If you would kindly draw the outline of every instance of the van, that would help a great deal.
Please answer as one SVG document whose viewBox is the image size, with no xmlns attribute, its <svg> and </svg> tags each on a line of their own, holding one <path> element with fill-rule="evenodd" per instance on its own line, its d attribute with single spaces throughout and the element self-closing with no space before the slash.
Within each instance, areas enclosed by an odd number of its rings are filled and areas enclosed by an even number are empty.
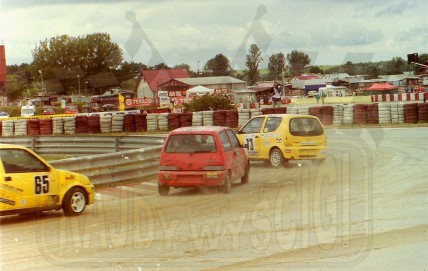
<svg viewBox="0 0 428 271">
<path fill-rule="evenodd" d="M 206 186 L 220 188 L 224 193 L 229 193 L 233 182 L 239 179 L 243 185 L 249 181 L 249 174 L 250 166 L 248 158 L 244 149 L 237 138 L 233 130 L 228 127 L 216 126 L 195 126 L 191 127 L 184 127 L 176 129 L 170 132 L 165 141 L 162 148 L 159 162 L 158 181 L 158 191 L 160 195 L 166 195 L 170 192 L 170 187 L 178 188 L 183 187 L 201 187 Z"/>
<path fill-rule="evenodd" d="M 268 114 L 256 116 L 247 121 L 237 133 L 237 136 L 240 142 L 245 148 L 248 156 L 250 160 L 261 160 L 268 161 L 272 167 L 277 168 L 281 166 L 286 162 L 290 160 L 306 160 L 323 161 L 327 155 L 327 137 L 322 124 L 317 117 L 310 115 L 286 114 Z"/>
</svg>

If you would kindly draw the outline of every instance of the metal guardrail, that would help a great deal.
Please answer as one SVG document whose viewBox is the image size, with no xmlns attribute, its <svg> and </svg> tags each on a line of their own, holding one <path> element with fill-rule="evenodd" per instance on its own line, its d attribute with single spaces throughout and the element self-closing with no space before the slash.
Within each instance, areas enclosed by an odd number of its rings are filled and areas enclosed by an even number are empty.
<svg viewBox="0 0 428 271">
<path fill-rule="evenodd" d="M 93 184 L 97 185 L 132 180 L 149 177 L 155 175 L 158 170 L 158 162 L 160 155 L 161 145 L 156 146 L 131 150 L 112 153 L 64 159 L 55 161 L 50 161 L 50 164 L 56 168 L 77 172 L 88 176 Z"/>
<path fill-rule="evenodd" d="M 0 143 L 21 145 L 31 149 L 39 154 L 60 154 L 76 156 L 87 155 L 92 155 L 110 153 L 162 145 L 166 136 L 160 135 L 156 136 L 91 136 L 51 136 L 29 137 L 0 137 Z"/>
</svg>

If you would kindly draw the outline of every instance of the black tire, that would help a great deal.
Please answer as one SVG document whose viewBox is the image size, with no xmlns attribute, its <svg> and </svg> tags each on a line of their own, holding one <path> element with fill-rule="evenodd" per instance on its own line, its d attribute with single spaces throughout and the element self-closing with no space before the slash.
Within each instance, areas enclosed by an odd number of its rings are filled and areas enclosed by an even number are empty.
<svg viewBox="0 0 428 271">
<path fill-rule="evenodd" d="M 158 184 L 158 192 L 161 196 L 165 196 L 169 194 L 170 186 L 164 185 L 162 185 Z"/>
<path fill-rule="evenodd" d="M 285 160 L 283 156 L 281 151 L 279 149 L 275 148 L 276 149 L 272 149 L 269 156 L 269 159 L 271 167 L 275 168 L 279 168 L 283 166 L 285 162 Z"/>
<path fill-rule="evenodd" d="M 222 187 L 221 188 L 223 193 L 230 193 L 231 187 L 232 187 L 232 183 L 230 175 L 228 175 L 230 174 L 226 175 L 224 183 Z"/>
<path fill-rule="evenodd" d="M 63 200 L 62 208 L 65 216 L 75 216 L 79 215 L 83 213 L 86 207 L 87 203 L 87 194 L 85 190 L 79 187 L 73 187 L 68 191 Z"/>
<path fill-rule="evenodd" d="M 250 164 L 248 161 L 246 168 L 244 176 L 241 177 L 241 184 L 245 184 L 249 182 L 249 176 L 250 168 Z"/>
</svg>

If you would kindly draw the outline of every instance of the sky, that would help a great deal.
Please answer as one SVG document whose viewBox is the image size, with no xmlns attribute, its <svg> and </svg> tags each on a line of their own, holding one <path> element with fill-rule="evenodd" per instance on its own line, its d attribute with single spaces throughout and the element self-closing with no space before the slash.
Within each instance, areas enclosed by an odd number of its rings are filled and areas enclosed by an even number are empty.
<svg viewBox="0 0 428 271">
<path fill-rule="evenodd" d="M 395 57 L 400 57 L 406 60 L 409 53 L 428 53 L 428 0 L 270 0 L 266 1 L 256 0 L 237 1 L 233 0 L 42 0 L 0 0 L 0 40 L 6 47 L 6 65 L 32 63 L 32 51 L 40 41 L 65 34 L 75 37 L 96 33 L 108 33 L 112 39 L 123 51 L 124 60 L 128 62 L 140 62 L 150 66 L 165 62 L 170 67 L 184 63 L 190 65 L 192 70 L 202 69 L 206 62 L 220 53 L 228 57 L 234 69 L 245 69 L 245 58 L 251 45 L 255 43 L 261 48 L 263 60 L 262 67 L 267 67 L 269 56 L 282 52 L 286 55 L 295 49 L 309 55 L 312 65 L 339 65 L 350 61 L 354 63 L 390 60 Z"/>
</svg>

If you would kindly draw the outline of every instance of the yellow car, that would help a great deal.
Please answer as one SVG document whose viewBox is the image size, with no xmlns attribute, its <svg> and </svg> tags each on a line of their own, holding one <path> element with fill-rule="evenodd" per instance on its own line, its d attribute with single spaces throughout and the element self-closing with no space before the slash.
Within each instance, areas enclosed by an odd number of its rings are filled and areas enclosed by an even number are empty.
<svg viewBox="0 0 428 271">
<path fill-rule="evenodd" d="M 86 176 L 80 174 L 54 168 L 50 165 L 42 158 L 32 151 L 22 146 L 5 144 L 0 144 L 0 216 L 15 214 L 35 213 L 48 210 L 56 210 L 63 209 L 65 216 L 71 216 L 78 215 L 84 212 L 86 205 L 94 203 L 94 187 Z"/>
<path fill-rule="evenodd" d="M 247 121 L 237 133 L 238 138 L 240 142 L 246 149 L 248 157 L 252 160 L 262 160 L 269 161 L 272 167 L 279 167 L 289 160 L 314 160 L 321 161 L 325 159 L 327 155 L 327 138 L 323 126 L 317 117 L 310 115 L 284 114 L 270 114 L 256 116 Z"/>
</svg>

